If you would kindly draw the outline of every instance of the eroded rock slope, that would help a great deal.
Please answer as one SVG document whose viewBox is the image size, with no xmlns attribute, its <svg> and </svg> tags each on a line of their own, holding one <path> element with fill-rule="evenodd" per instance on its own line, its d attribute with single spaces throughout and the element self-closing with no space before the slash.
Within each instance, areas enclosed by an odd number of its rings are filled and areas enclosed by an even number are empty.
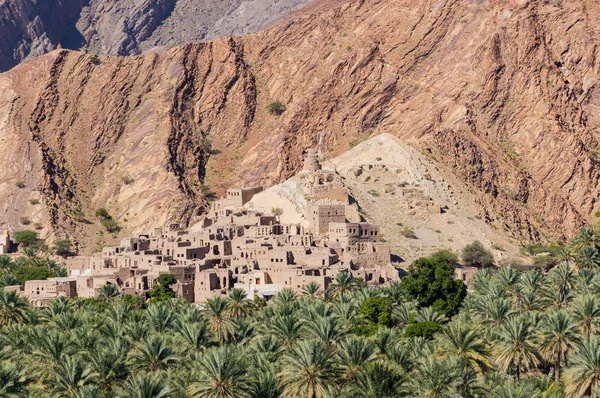
<svg viewBox="0 0 600 398">
<path fill-rule="evenodd" d="M 272 185 L 291 176 L 300 168 L 305 148 L 320 146 L 327 157 L 337 155 L 369 137 L 387 132 L 419 148 L 423 155 L 449 169 L 468 186 L 483 220 L 520 241 L 558 239 L 571 236 L 586 222 L 595 222 L 593 212 L 598 209 L 598 138 L 600 97 L 597 53 L 599 34 L 595 27 L 600 5 L 591 1 L 368 1 L 356 1 L 295 19 L 265 31 L 238 38 L 227 38 L 175 48 L 163 53 L 130 58 L 103 57 L 95 64 L 89 55 L 61 49 L 1 75 L 0 135 L 9 156 L 0 158 L 0 196 L 2 225 L 20 229 L 19 217 L 25 215 L 60 234 L 87 233 L 93 242 L 97 222 L 86 224 L 73 220 L 73 208 L 80 208 L 88 215 L 103 204 L 129 231 L 169 219 L 188 220 L 205 205 L 208 191 L 222 193 L 225 187 L 242 184 Z M 266 106 L 277 99 L 288 108 L 280 117 L 268 114 Z M 28 199 L 40 196 L 40 205 L 29 205 Z M 24 188 L 15 187 L 15 178 L 25 181 Z"/>
<path fill-rule="evenodd" d="M 309 4 L 311 0 L 134 0 L 64 0 L 60 1 L 4 0 L 0 2 L 0 70 L 7 70 L 24 59 L 35 57 L 60 47 L 93 53 L 119 55 L 136 55 L 146 50 L 161 49 L 226 35 L 238 35 L 256 31 L 280 17 Z"/>
</svg>

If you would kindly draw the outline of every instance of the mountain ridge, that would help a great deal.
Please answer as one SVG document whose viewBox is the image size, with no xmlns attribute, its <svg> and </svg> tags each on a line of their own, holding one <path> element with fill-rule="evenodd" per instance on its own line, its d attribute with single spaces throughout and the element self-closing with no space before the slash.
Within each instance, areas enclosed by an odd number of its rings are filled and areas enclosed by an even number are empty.
<svg viewBox="0 0 600 398">
<path fill-rule="evenodd" d="M 5 91 L 0 113 L 5 136 L 12 135 L 11 153 L 31 155 L 13 158 L 21 170 L 33 170 L 26 188 L 14 187 L 16 173 L 0 176 L 0 197 L 8 203 L 3 210 L 3 227 L 19 228 L 18 216 L 25 214 L 57 235 L 80 233 L 89 248 L 100 227 L 74 222 L 71 209 L 82 206 L 90 219 L 94 209 L 106 204 L 127 230 L 136 230 L 171 219 L 190 220 L 205 206 L 209 192 L 222 193 L 227 187 L 242 184 L 270 186 L 293 175 L 300 168 L 304 150 L 321 144 L 327 156 L 335 156 L 371 136 L 386 132 L 418 146 L 425 155 L 454 171 L 478 198 L 479 211 L 488 223 L 510 234 L 518 242 L 549 241 L 573 236 L 587 222 L 596 222 L 592 214 L 598 207 L 597 112 L 600 101 L 596 87 L 598 72 L 594 50 L 598 35 L 589 24 L 600 11 L 599 6 L 590 2 L 539 3 L 430 1 L 426 2 L 353 1 L 318 13 L 300 16 L 268 30 L 244 36 L 190 44 L 161 53 L 128 58 L 100 56 L 96 65 L 89 55 L 61 50 L 24 64 L 0 76 Z M 60 155 L 70 177 L 59 183 L 48 180 L 49 191 L 41 191 L 41 206 L 23 209 L 22 204 L 37 194 L 38 174 L 43 181 L 49 174 L 34 155 L 45 147 Z M 280 117 L 269 114 L 265 107 L 272 101 L 282 101 L 287 109 Z M 77 186 L 71 196 L 82 203 L 54 196 L 61 186 Z M 13 166 L 4 160 L 0 167 L 9 171 Z M 56 213 L 55 219 L 46 217 L 47 208 Z M 32 140 L 31 131 L 38 129 L 38 140 Z M 124 176 L 134 180 L 125 185 Z"/>
</svg>

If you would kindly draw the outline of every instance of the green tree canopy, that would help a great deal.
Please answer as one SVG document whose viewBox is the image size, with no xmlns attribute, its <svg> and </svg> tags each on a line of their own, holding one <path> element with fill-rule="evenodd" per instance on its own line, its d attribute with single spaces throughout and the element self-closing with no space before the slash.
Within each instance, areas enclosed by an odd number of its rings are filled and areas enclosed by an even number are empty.
<svg viewBox="0 0 600 398">
<path fill-rule="evenodd" d="M 52 249 L 56 255 L 62 256 L 66 256 L 72 253 L 71 252 L 71 251 L 73 244 L 70 239 L 62 239 L 54 242 L 54 247 L 53 245 Z"/>
<path fill-rule="evenodd" d="M 30 280 L 44 280 L 49 278 L 53 276 L 53 274 L 47 267 L 43 266 L 28 265 L 24 265 L 16 268 L 12 273 L 13 275 L 21 285 Z"/>
<path fill-rule="evenodd" d="M 149 298 L 150 296 L 152 302 L 161 301 L 167 300 L 175 297 L 175 293 L 170 286 L 176 283 L 175 277 L 171 274 L 161 274 L 157 279 L 156 284 L 149 293 Z"/>
<path fill-rule="evenodd" d="M 494 266 L 494 259 L 493 255 L 490 251 L 485 248 L 481 242 L 476 240 L 472 243 L 466 246 L 462 249 L 461 256 L 462 261 L 465 266 L 481 268 Z"/>
<path fill-rule="evenodd" d="M 447 250 L 443 250 L 435 253 L 430 256 L 417 259 L 409 268 L 409 275 L 403 278 L 401 284 L 402 288 L 406 291 L 409 299 L 417 301 L 421 307 L 433 306 L 435 309 L 449 317 L 456 314 L 461 304 L 467 293 L 466 286 L 462 281 L 454 279 L 454 267 L 457 266 L 457 258 L 455 254 Z"/>
<path fill-rule="evenodd" d="M 31 247 L 37 249 L 43 244 L 43 241 L 39 239 L 37 232 L 30 230 L 21 230 L 23 231 L 18 231 L 14 233 L 14 241 L 19 244 L 23 247 Z"/>
<path fill-rule="evenodd" d="M 430 340 L 434 337 L 434 335 L 442 330 L 442 326 L 439 323 L 427 321 L 419 322 L 407 326 L 404 331 L 404 335 L 407 337 L 423 337 Z"/>
<path fill-rule="evenodd" d="M 363 326 L 362 333 L 371 334 L 375 332 L 378 327 L 389 327 L 392 325 L 391 304 L 390 299 L 386 297 L 370 297 L 361 304 L 359 308 L 359 312 L 365 323 Z"/>
</svg>

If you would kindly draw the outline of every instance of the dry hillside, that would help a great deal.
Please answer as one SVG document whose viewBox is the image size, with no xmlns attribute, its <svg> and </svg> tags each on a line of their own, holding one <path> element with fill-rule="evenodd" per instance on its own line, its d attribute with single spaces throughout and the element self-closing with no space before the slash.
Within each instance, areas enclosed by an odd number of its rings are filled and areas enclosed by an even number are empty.
<svg viewBox="0 0 600 398">
<path fill-rule="evenodd" d="M 247 184 L 271 185 L 292 176 L 300 167 L 304 149 L 320 144 L 328 156 L 338 155 L 368 137 L 388 132 L 413 145 L 425 156 L 454 173 L 474 195 L 482 219 L 513 236 L 518 241 L 555 239 L 573 235 L 598 210 L 598 137 L 600 96 L 596 55 L 600 35 L 594 25 L 600 13 L 600 5 L 592 1 L 460 1 L 373 0 L 353 2 L 297 18 L 256 34 L 182 46 L 161 53 L 128 58 L 101 56 L 98 62 L 83 53 L 59 50 L 14 68 L 0 76 L 0 138 L 5 156 L 0 157 L 0 218 L 2 227 L 20 229 L 19 218 L 26 215 L 60 236 L 78 231 L 78 239 L 88 248 L 96 241 L 99 228 L 92 212 L 104 205 L 128 232 L 170 219 L 188 220 L 205 205 L 206 191 L 221 193 L 228 186 Z M 279 117 L 268 114 L 265 107 L 274 100 L 283 102 L 288 109 Z M 76 221 L 72 213 L 81 208 L 91 224 Z"/>
</svg>

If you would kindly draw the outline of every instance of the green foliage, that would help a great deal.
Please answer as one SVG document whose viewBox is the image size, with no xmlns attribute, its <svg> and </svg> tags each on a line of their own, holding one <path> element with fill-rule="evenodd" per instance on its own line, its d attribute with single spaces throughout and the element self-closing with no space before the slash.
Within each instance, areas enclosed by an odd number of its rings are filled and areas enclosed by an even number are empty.
<svg viewBox="0 0 600 398">
<path fill-rule="evenodd" d="M 146 303 L 145 299 L 141 296 L 134 296 L 130 294 L 127 294 L 123 296 L 123 301 L 127 304 L 133 307 L 137 308 L 142 309 L 146 308 Z"/>
<path fill-rule="evenodd" d="M 14 233 L 14 241 L 24 247 L 35 247 L 39 246 L 40 239 L 38 237 L 38 233 L 34 231 L 30 230 L 21 230 L 23 231 L 18 231 Z"/>
<path fill-rule="evenodd" d="M 409 275 L 403 278 L 401 284 L 402 288 L 406 291 L 409 299 L 417 300 L 421 307 L 433 306 L 437 310 L 449 317 L 456 314 L 466 295 L 466 286 L 462 281 L 454 279 L 454 269 L 457 265 L 457 258 L 454 253 L 447 251 L 438 251 L 429 257 L 417 259 L 409 268 Z"/>
<path fill-rule="evenodd" d="M 284 113 L 287 110 L 286 105 L 279 101 L 275 101 L 268 104 L 266 110 L 272 115 L 279 116 Z"/>
<path fill-rule="evenodd" d="M 439 323 L 427 321 L 419 322 L 407 326 L 404 331 L 404 335 L 407 337 L 422 337 L 428 340 L 432 339 L 436 333 L 438 333 L 442 330 L 442 326 Z"/>
<path fill-rule="evenodd" d="M 534 257 L 533 262 L 534 267 L 547 271 L 552 268 L 558 264 L 558 260 L 555 257 L 547 255 L 542 255 Z"/>
<path fill-rule="evenodd" d="M 535 244 L 531 244 L 527 245 L 523 248 L 524 252 L 532 256 L 537 255 L 543 253 L 548 253 L 551 255 L 555 255 L 559 253 L 564 247 L 557 245 L 542 245 L 537 243 Z"/>
<path fill-rule="evenodd" d="M 70 239 L 62 239 L 54 242 L 54 246 L 52 247 L 52 251 L 57 255 L 62 256 L 66 256 L 72 254 L 71 251 L 73 244 Z"/>
<path fill-rule="evenodd" d="M 15 186 L 20 189 L 24 188 L 25 186 L 25 182 L 21 180 L 19 180 L 15 182 Z"/>
<path fill-rule="evenodd" d="M 122 176 L 122 182 L 127 185 L 128 185 L 134 182 L 134 179 L 128 175 L 124 175 L 126 176 Z"/>
<path fill-rule="evenodd" d="M 95 215 L 96 217 L 101 219 L 102 220 L 111 219 L 111 217 L 108 211 L 104 208 L 100 208 L 96 210 Z"/>
<path fill-rule="evenodd" d="M 90 63 L 94 65 L 99 65 L 101 62 L 97 54 L 95 54 L 89 57 L 89 59 Z"/>
<path fill-rule="evenodd" d="M 372 334 L 380 327 L 388 327 L 392 326 L 391 303 L 390 299 L 385 297 L 370 297 L 361 304 L 359 308 L 359 312 L 362 318 L 365 323 L 360 325 L 358 330 L 363 334 Z"/>
<path fill-rule="evenodd" d="M 347 272 L 340 272 L 325 293 L 313 284 L 300 293 L 284 288 L 268 305 L 264 299 L 249 300 L 242 288 L 211 298 L 201 308 L 174 298 L 146 304 L 142 297 L 118 296 L 116 285 L 106 285 L 98 299 L 57 298 L 44 309 L 31 308 L 19 293 L 1 288 L 16 283 L 11 272 L 22 267 L 58 268 L 28 249 L 18 258 L 0 257 L 0 396 L 97 398 L 106 397 L 338 397 L 363 398 L 388 397 L 573 397 L 596 396 L 600 388 L 600 270 L 595 267 L 577 269 L 575 262 L 563 262 L 546 275 L 536 270 L 522 272 L 510 267 L 482 268 L 471 282 L 470 289 L 457 313 L 450 319 L 431 306 L 419 306 L 421 299 L 410 294 L 414 284 L 423 283 L 423 288 L 448 279 L 448 273 L 457 263 L 456 255 L 446 250 L 414 262 L 407 281 L 370 289 Z M 597 249 L 595 238 L 587 232 L 561 256 L 576 257 Z M 159 275 L 155 285 L 166 291 L 175 281 L 172 275 Z M 441 284 L 435 296 L 446 297 L 456 286 Z M 365 337 L 367 325 L 375 332 Z"/>
<path fill-rule="evenodd" d="M 494 258 L 492 253 L 488 250 L 478 241 L 474 241 L 474 242 L 466 246 L 462 249 L 461 256 L 462 261 L 465 266 L 481 268 L 490 267 L 494 266 Z"/>
<path fill-rule="evenodd" d="M 162 274 L 156 279 L 156 283 L 153 287 L 149 293 L 150 301 L 152 302 L 156 302 L 168 300 L 175 297 L 175 294 L 171 287 L 176 281 L 175 277 L 171 274 Z"/>
<path fill-rule="evenodd" d="M 49 278 L 53 276 L 53 274 L 48 268 L 44 266 L 28 265 L 24 265 L 16 268 L 12 273 L 12 274 L 17 280 L 21 285 L 30 280 L 44 280 Z"/>
<path fill-rule="evenodd" d="M 418 237 L 413 229 L 408 227 L 404 227 L 400 232 L 401 235 L 407 238 L 412 239 L 418 239 Z"/>
<path fill-rule="evenodd" d="M 102 225 L 108 232 L 113 233 L 119 232 L 121 228 L 120 227 L 118 223 L 111 218 L 107 219 L 100 220 Z"/>
<path fill-rule="evenodd" d="M 20 219 L 20 223 L 23 225 L 27 225 L 31 224 L 31 219 L 30 221 L 29 217 L 21 217 Z"/>
</svg>

